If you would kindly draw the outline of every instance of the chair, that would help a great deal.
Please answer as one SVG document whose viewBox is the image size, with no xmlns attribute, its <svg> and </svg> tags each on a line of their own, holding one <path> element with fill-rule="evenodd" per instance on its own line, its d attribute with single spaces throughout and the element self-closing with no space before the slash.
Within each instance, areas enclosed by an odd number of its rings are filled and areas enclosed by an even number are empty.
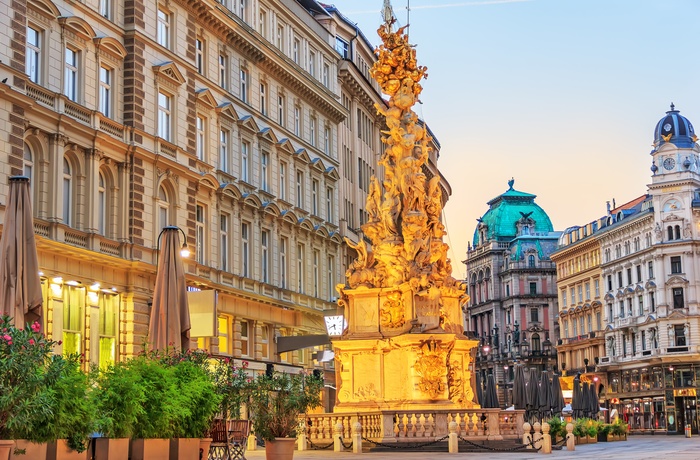
<svg viewBox="0 0 700 460">
<path fill-rule="evenodd" d="M 208 460 L 246 460 L 245 455 L 247 444 L 247 439 L 250 433 L 250 424 L 249 420 L 231 420 L 215 419 L 212 425 L 211 432 L 212 441 L 208 456 Z"/>
</svg>

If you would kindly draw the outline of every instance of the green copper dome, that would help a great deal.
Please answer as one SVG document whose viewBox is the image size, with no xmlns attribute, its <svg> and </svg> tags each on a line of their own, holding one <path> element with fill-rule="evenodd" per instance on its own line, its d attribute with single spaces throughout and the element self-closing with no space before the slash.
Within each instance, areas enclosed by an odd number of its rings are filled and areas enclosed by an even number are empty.
<svg viewBox="0 0 700 460">
<path fill-rule="evenodd" d="M 514 180 L 509 180 L 509 190 L 488 202 L 489 209 L 479 221 L 473 235 L 473 246 L 475 247 L 481 244 L 480 231 L 485 225 L 485 240 L 511 241 L 517 236 L 523 236 L 529 234 L 553 232 L 553 227 L 550 219 L 543 209 L 534 202 L 536 195 L 518 191 L 513 189 Z M 518 235 L 518 222 L 530 227 L 527 231 Z M 535 228 L 530 228 L 533 223 Z"/>
</svg>

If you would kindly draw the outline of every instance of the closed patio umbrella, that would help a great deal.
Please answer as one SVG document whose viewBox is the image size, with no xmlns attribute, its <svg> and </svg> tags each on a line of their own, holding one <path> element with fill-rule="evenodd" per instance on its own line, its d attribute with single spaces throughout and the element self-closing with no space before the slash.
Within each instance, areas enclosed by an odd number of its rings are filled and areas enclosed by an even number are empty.
<svg viewBox="0 0 700 460">
<path fill-rule="evenodd" d="M 478 371 L 476 374 L 476 391 L 477 401 L 479 405 L 483 407 L 484 401 L 484 394 L 483 383 L 481 377 L 481 375 Z"/>
<path fill-rule="evenodd" d="M 545 370 L 542 372 L 539 387 L 539 393 L 538 397 L 539 403 L 539 415 L 542 420 L 551 416 L 551 385 L 549 377 L 549 372 Z"/>
<path fill-rule="evenodd" d="M 516 410 L 523 410 L 527 409 L 527 389 L 524 368 L 524 364 L 517 364 L 514 371 L 513 396 L 513 405 Z"/>
<path fill-rule="evenodd" d="M 595 383 L 591 383 L 589 387 L 589 401 L 591 417 L 593 418 L 597 417 L 600 407 L 597 395 Z"/>
<path fill-rule="evenodd" d="M 581 397 L 581 388 L 580 377 L 576 376 L 573 381 L 572 400 L 571 404 L 572 410 L 572 415 L 574 419 L 582 417 L 581 404 L 582 404 Z"/>
<path fill-rule="evenodd" d="M 560 382 L 559 380 L 559 376 L 555 374 L 552 379 L 551 394 L 551 407 L 553 414 L 560 414 L 565 405 L 565 401 L 564 400 Z"/>
<path fill-rule="evenodd" d="M 161 234 L 163 242 L 163 246 L 159 256 L 155 286 L 149 326 L 149 349 L 154 350 L 164 350 L 169 347 L 178 350 L 187 350 L 190 345 L 190 319 L 186 288 L 185 273 L 180 253 L 179 234 L 181 230 L 177 227 L 171 226 L 164 228 Z"/>
<path fill-rule="evenodd" d="M 489 374 L 487 378 L 486 391 L 485 391 L 483 408 L 499 408 L 500 404 L 498 398 L 497 391 L 493 374 Z"/>
<path fill-rule="evenodd" d="M 37 252 L 36 248 L 30 192 L 29 178 L 22 176 L 9 177 L 9 189 L 0 246 L 0 313 L 8 315 L 14 319 L 15 327 L 24 328 L 26 324 L 33 324 L 36 320 L 43 331 L 43 323 L 42 306 L 43 302 Z"/>
<path fill-rule="evenodd" d="M 589 387 L 589 382 L 583 382 L 581 389 L 581 395 L 580 393 L 582 416 L 586 418 L 591 416 L 590 394 Z"/>
<path fill-rule="evenodd" d="M 538 374 L 535 368 L 530 369 L 529 378 L 527 384 L 527 415 L 529 419 L 537 418 L 539 410 L 539 381 Z"/>
</svg>

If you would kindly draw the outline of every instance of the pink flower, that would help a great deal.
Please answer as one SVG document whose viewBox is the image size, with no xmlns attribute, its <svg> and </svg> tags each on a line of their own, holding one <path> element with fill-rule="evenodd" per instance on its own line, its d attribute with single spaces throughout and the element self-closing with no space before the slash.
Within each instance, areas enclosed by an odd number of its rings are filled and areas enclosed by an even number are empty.
<svg viewBox="0 0 700 460">
<path fill-rule="evenodd" d="M 230 360 L 229 358 L 225 358 L 224 361 L 227 365 L 230 361 Z"/>
<path fill-rule="evenodd" d="M 3 339 L 9 342 L 11 342 L 12 338 L 10 335 L 6 334 L 3 337 Z"/>
<path fill-rule="evenodd" d="M 249 362 L 245 361 L 242 362 L 242 367 L 245 368 L 247 368 L 249 364 Z"/>
<path fill-rule="evenodd" d="M 38 321 L 36 321 L 31 325 L 31 329 L 35 332 L 39 332 L 41 328 L 41 327 Z"/>
<path fill-rule="evenodd" d="M 35 343 L 34 339 L 29 339 L 29 343 L 30 345 L 34 345 Z"/>
<path fill-rule="evenodd" d="M 58 345 L 62 345 L 62 340 L 59 340 L 57 343 Z"/>
</svg>

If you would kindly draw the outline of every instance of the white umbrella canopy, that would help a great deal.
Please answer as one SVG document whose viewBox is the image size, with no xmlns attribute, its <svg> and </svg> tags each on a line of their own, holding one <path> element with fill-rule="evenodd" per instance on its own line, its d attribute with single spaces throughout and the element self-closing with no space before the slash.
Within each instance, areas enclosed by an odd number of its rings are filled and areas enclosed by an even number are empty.
<svg viewBox="0 0 700 460">
<path fill-rule="evenodd" d="M 43 330 L 43 321 L 42 306 L 43 302 L 34 230 L 29 178 L 22 176 L 9 177 L 10 183 L 0 246 L 0 313 L 8 315 L 14 319 L 15 326 L 22 328 L 27 324 L 38 322 L 40 330 Z"/>
<path fill-rule="evenodd" d="M 164 350 L 171 348 L 179 351 L 189 349 L 190 343 L 190 318 L 186 287 L 184 267 L 179 252 L 180 248 L 178 227 L 165 227 L 162 232 L 163 246 L 159 256 L 152 308 L 150 317 L 148 345 L 150 350 Z"/>
</svg>

